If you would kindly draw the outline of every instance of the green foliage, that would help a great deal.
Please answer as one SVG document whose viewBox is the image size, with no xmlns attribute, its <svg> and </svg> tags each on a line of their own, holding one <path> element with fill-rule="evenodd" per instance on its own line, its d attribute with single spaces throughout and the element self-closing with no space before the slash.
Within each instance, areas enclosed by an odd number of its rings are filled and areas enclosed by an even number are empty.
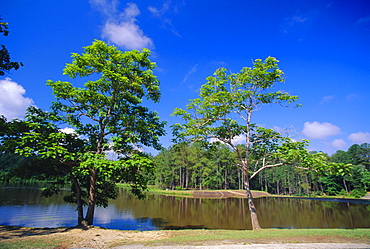
<svg viewBox="0 0 370 249">
<path fill-rule="evenodd" d="M 253 128 L 257 126 L 250 121 L 253 112 L 259 110 L 262 105 L 276 103 L 282 105 L 289 104 L 296 101 L 297 97 L 279 91 L 275 92 L 271 92 L 274 82 L 283 82 L 283 72 L 278 68 L 276 59 L 272 57 L 268 57 L 265 61 L 259 59 L 255 61 L 252 68 L 246 67 L 237 73 L 227 75 L 227 70 L 224 68 L 217 69 L 213 76 L 208 77 L 206 83 L 200 88 L 200 97 L 196 99 L 191 100 L 186 109 L 175 108 L 173 115 L 179 116 L 184 119 L 185 125 L 177 124 L 172 127 L 179 138 L 191 137 L 198 140 L 213 138 L 226 143 L 231 146 L 235 146 L 233 140 L 235 137 L 243 135 L 250 136 Z M 242 123 L 237 121 L 242 119 Z"/>
<path fill-rule="evenodd" d="M 15 175 L 16 168 L 23 164 L 27 162 L 27 158 L 20 156 L 8 153 L 0 153 L 0 182 L 4 182 L 15 181 L 19 179 Z"/>
<path fill-rule="evenodd" d="M 5 74 L 5 72 L 9 72 L 12 69 L 18 70 L 20 67 L 24 65 L 20 62 L 13 62 L 11 61 L 9 52 L 6 48 L 5 45 L 1 45 L 0 54 L 0 76 L 6 75 Z M 4 36 L 8 36 L 9 33 L 8 28 L 8 23 L 2 21 L 2 19 L 0 16 L 0 35 L 2 32 Z"/>
<path fill-rule="evenodd" d="M 30 106 L 25 121 L 15 120 L 7 122 L 5 118 L 0 119 L 0 132 L 1 150 L 32 158 L 32 163 L 26 164 L 21 172 L 25 175 L 30 172 L 42 179 L 47 179 L 53 182 L 44 192 L 45 197 L 59 192 L 61 186 L 71 183 L 71 195 L 64 197 L 67 202 L 77 203 L 78 209 L 79 224 L 85 219 L 90 226 L 93 221 L 95 205 L 107 207 L 109 198 L 116 198 L 117 194 L 116 182 L 128 182 L 131 186 L 132 192 L 140 198 L 144 197 L 144 192 L 154 165 L 150 157 L 141 152 L 141 147 L 146 146 L 162 149 L 158 137 L 163 135 L 165 123 L 160 121 L 158 115 L 142 105 L 144 99 L 158 102 L 160 97 L 159 82 L 152 72 L 156 65 L 149 60 L 150 50 L 122 52 L 115 47 L 96 40 L 92 45 L 84 48 L 85 54 L 72 54 L 72 63 L 65 65 L 64 74 L 72 78 L 94 76 L 95 81 L 89 80 L 81 87 L 74 87 L 70 82 L 54 81 L 46 81 L 52 89 L 56 99 L 52 106 L 52 112 L 46 112 Z M 71 126 L 75 132 L 67 134 L 61 131 L 60 124 Z M 110 153 L 115 153 L 117 160 L 111 160 L 106 156 Z M 85 218 L 83 218 L 83 205 L 88 207 Z"/>
<path fill-rule="evenodd" d="M 213 75 L 208 77 L 206 83 L 201 86 L 198 98 L 190 100 L 186 109 L 176 108 L 172 115 L 180 116 L 185 123 L 172 126 L 174 134 L 178 141 L 193 141 L 212 142 L 217 141 L 226 144 L 235 151 L 238 159 L 237 165 L 242 171 L 242 177 L 249 199 L 249 207 L 251 214 L 253 229 L 260 229 L 258 221 L 250 191 L 250 180 L 264 169 L 290 164 L 298 168 L 312 170 L 319 172 L 327 172 L 345 175 L 349 170 L 351 165 L 328 162 L 326 157 L 321 154 L 310 154 L 306 148 L 308 141 L 302 141 L 296 142 L 284 137 L 275 131 L 258 126 L 252 119 L 253 114 L 267 104 L 277 104 L 283 106 L 291 106 L 299 97 L 280 91 L 274 91 L 275 84 L 284 81 L 283 72 L 278 66 L 278 60 L 273 57 L 268 57 L 264 60 L 258 59 L 254 61 L 252 67 L 243 67 L 240 72 L 228 74 L 225 68 L 218 68 Z M 308 192 L 309 186 L 308 181 L 299 184 Z M 241 137 L 243 141 L 243 147 L 237 146 Z M 301 105 L 292 105 L 296 107 Z"/>
<path fill-rule="evenodd" d="M 367 192 L 363 189 L 354 189 L 351 191 L 351 195 L 355 197 L 356 198 L 360 198 L 366 195 Z"/>
</svg>

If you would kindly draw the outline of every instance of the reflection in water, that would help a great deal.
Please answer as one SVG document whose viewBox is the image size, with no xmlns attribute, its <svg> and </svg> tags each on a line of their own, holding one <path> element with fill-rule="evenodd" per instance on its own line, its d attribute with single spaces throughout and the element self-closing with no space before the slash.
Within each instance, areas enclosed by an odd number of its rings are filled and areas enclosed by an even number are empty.
<svg viewBox="0 0 370 249">
<path fill-rule="evenodd" d="M 149 195 L 145 200 L 139 200 L 124 189 L 120 189 L 118 200 L 111 201 L 107 209 L 97 207 L 94 225 L 113 229 L 134 230 L 179 229 L 251 229 L 250 217 L 246 199 L 231 198 L 227 199 L 213 199 L 183 198 L 159 195 Z M 353 203 L 320 201 L 303 199 L 273 198 L 256 198 L 255 203 L 259 217 L 260 223 L 263 228 L 370 228 L 370 205 Z M 8 225 L 43 227 L 74 226 L 78 223 L 74 205 L 67 204 L 62 199 L 63 194 L 49 198 L 40 197 L 41 191 L 35 188 L 0 188 L 0 224 Z"/>
</svg>

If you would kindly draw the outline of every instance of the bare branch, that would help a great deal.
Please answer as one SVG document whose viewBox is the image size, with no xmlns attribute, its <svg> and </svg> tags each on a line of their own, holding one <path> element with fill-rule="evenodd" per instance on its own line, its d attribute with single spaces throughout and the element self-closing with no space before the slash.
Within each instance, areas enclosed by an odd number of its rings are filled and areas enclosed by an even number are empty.
<svg viewBox="0 0 370 249">
<path fill-rule="evenodd" d="M 260 168 L 260 169 L 253 173 L 253 175 L 249 178 L 251 179 L 256 175 L 263 170 L 267 168 L 275 167 L 283 165 L 285 163 L 278 163 L 276 164 L 270 165 L 266 165 Z"/>
</svg>

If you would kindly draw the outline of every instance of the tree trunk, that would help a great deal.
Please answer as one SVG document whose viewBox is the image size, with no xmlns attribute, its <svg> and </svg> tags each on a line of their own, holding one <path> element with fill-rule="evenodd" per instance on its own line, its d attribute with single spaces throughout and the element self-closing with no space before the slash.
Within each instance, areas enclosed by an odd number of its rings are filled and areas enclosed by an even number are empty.
<svg viewBox="0 0 370 249">
<path fill-rule="evenodd" d="M 257 214 L 254 203 L 252 194 L 251 194 L 249 178 L 246 168 L 243 168 L 244 177 L 245 177 L 244 183 L 248 200 L 248 204 L 250 212 L 251 219 L 252 229 L 255 230 L 261 229 L 258 219 Z"/>
<path fill-rule="evenodd" d="M 240 169 L 238 169 L 238 187 L 240 191 L 241 187 L 241 175 L 240 177 L 241 173 Z"/>
<path fill-rule="evenodd" d="M 96 188 L 97 170 L 95 169 L 90 169 L 90 179 L 89 198 L 88 207 L 86 215 L 86 220 L 88 225 L 93 225 L 94 214 L 95 210 L 96 196 Z"/>
<path fill-rule="evenodd" d="M 189 187 L 189 172 L 187 164 L 186 166 L 186 170 L 185 173 L 186 171 L 185 185 L 185 189 L 188 189 Z"/>
<path fill-rule="evenodd" d="M 347 195 L 349 192 L 346 181 L 345 180 L 343 176 L 343 182 Z"/>
<path fill-rule="evenodd" d="M 183 185 L 183 177 L 182 170 L 182 166 L 180 166 L 179 171 L 179 179 L 180 183 L 178 184 L 182 187 L 181 188 L 185 187 Z"/>
<path fill-rule="evenodd" d="M 225 167 L 224 181 L 224 189 L 226 190 L 228 188 L 227 179 L 227 170 Z"/>
<path fill-rule="evenodd" d="M 83 218 L 83 207 L 82 200 L 81 189 L 78 183 L 76 178 L 72 176 L 72 180 L 73 184 L 76 194 L 77 209 L 78 213 L 78 226 L 81 226 L 84 219 Z"/>
<path fill-rule="evenodd" d="M 307 195 L 310 195 L 310 186 L 308 178 L 308 173 L 306 176 L 306 183 L 307 187 L 305 188 L 307 188 L 306 193 L 307 191 Z"/>
</svg>

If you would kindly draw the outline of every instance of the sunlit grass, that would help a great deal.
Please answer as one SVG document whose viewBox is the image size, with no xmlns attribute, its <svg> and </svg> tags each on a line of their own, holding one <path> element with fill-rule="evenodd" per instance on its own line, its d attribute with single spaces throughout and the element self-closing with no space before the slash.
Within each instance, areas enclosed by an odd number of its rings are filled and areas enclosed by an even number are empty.
<svg viewBox="0 0 370 249">
<path fill-rule="evenodd" d="M 186 244 L 191 245 L 197 244 L 198 245 L 206 244 L 210 242 L 214 244 L 219 244 L 225 241 L 228 243 L 240 243 L 244 244 L 253 243 L 319 243 L 333 243 L 346 241 L 349 243 L 369 243 L 370 239 L 370 229 L 290 229 L 263 229 L 258 231 L 246 230 L 189 230 L 171 231 L 171 237 L 162 240 L 154 241 L 148 241 L 147 245 L 165 245 L 169 244 L 186 245 Z"/>
<path fill-rule="evenodd" d="M 14 240 L 2 240 L 0 243 L 0 248 L 5 249 L 17 249 L 21 248 L 24 249 L 45 248 L 59 248 L 63 243 L 63 239 L 61 238 L 57 239 L 53 239 L 47 238 L 48 239 L 43 238 L 39 238 L 25 237 L 25 238 Z"/>
</svg>

